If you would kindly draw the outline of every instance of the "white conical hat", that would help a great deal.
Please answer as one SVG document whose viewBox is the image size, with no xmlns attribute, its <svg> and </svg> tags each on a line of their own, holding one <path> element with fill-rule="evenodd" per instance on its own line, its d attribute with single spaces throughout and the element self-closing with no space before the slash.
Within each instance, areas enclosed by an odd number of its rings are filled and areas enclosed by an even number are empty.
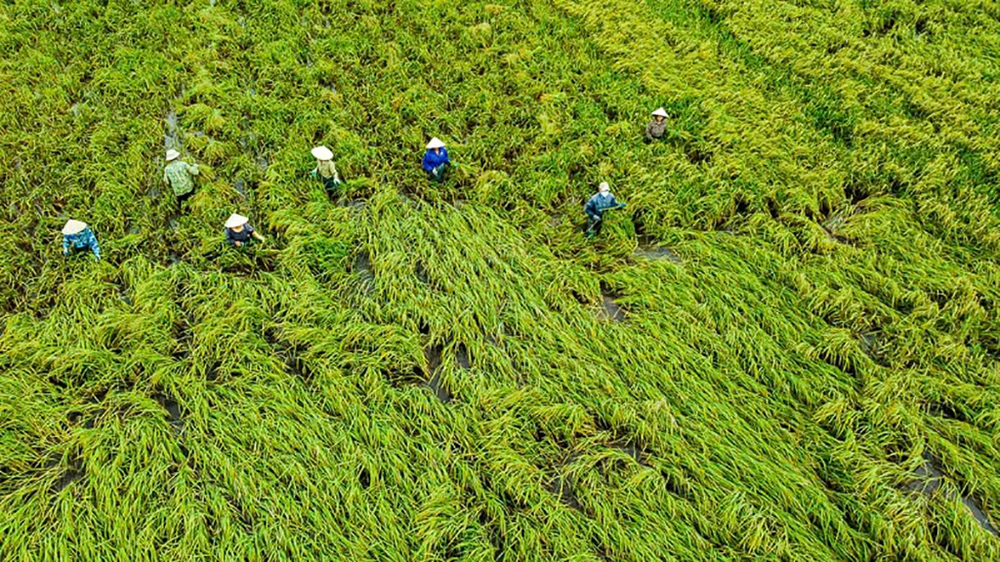
<svg viewBox="0 0 1000 562">
<path fill-rule="evenodd" d="M 62 233 L 66 235 L 71 235 L 76 234 L 83 231 L 88 226 L 83 222 L 80 221 L 69 219 L 62 229 Z"/>
<path fill-rule="evenodd" d="M 171 161 L 176 159 L 180 156 L 179 152 L 173 149 L 171 149 L 167 151 L 166 156 L 166 161 Z"/>
<path fill-rule="evenodd" d="M 333 154 L 331 150 L 325 146 L 319 146 L 312 149 L 311 152 L 312 155 L 319 160 L 329 160 L 333 158 Z"/>
<path fill-rule="evenodd" d="M 445 147 L 445 143 L 438 138 L 434 136 L 428 144 L 426 148 L 429 149 L 440 148 Z"/>
<path fill-rule="evenodd" d="M 667 113 L 663 107 L 660 107 L 651 114 L 654 116 L 661 116 L 665 118 L 669 117 Z"/>
<path fill-rule="evenodd" d="M 226 228 L 232 228 L 243 225 L 247 223 L 249 219 L 239 214 L 233 213 L 226 222 L 225 225 Z"/>
<path fill-rule="evenodd" d="M 608 183 L 606 182 L 601 182 L 599 185 L 599 191 L 607 190 L 610 191 L 610 187 Z"/>
</svg>

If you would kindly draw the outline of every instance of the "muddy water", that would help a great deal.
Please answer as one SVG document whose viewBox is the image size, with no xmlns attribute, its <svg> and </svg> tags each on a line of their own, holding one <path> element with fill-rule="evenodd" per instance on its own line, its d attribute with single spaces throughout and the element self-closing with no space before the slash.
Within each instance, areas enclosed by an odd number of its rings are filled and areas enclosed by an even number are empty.
<svg viewBox="0 0 1000 562">
<path fill-rule="evenodd" d="M 352 271 L 358 274 L 360 281 L 360 289 L 365 295 L 369 295 L 374 292 L 374 275 L 371 269 L 370 258 L 368 253 L 363 251 L 356 256 L 352 264 Z"/>
<path fill-rule="evenodd" d="M 936 457 L 925 451 L 923 456 L 924 462 L 915 472 L 916 479 L 905 486 L 908 491 L 917 491 L 926 495 L 931 495 L 941 488 L 941 482 L 945 475 L 941 461 Z M 995 536 L 1000 536 L 1000 531 L 994 526 L 976 498 L 968 496 L 962 496 L 962 501 L 972 516 L 983 529 Z"/>
<path fill-rule="evenodd" d="M 609 294 L 602 294 L 602 302 L 603 306 L 602 311 L 602 316 L 616 322 L 621 322 L 625 320 L 625 313 L 619 305 L 614 300 L 614 296 Z"/>
<path fill-rule="evenodd" d="M 180 145 L 177 115 L 175 110 L 171 108 L 166 115 L 164 120 L 166 124 L 166 131 L 164 135 L 164 144 L 166 149 L 171 149 L 180 150 Z"/>
<path fill-rule="evenodd" d="M 681 263 L 681 258 L 670 249 L 664 246 L 640 246 L 634 253 L 635 256 L 651 260 L 657 260 L 666 259 L 675 263 Z"/>
</svg>

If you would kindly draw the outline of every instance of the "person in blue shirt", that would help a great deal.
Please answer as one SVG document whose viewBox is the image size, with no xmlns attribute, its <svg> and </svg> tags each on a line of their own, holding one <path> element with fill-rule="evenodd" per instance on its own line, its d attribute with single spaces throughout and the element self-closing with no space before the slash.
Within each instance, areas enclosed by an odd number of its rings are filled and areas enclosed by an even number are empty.
<svg viewBox="0 0 1000 562">
<path fill-rule="evenodd" d="M 100 261 L 100 249 L 96 237 L 90 228 L 83 222 L 70 219 L 62 229 L 63 239 L 62 245 L 64 257 L 83 251 L 91 251 L 97 260 Z"/>
<path fill-rule="evenodd" d="M 435 136 L 427 145 L 427 151 L 423 159 L 423 168 L 428 175 L 431 181 L 441 182 L 444 181 L 448 167 L 451 163 L 444 143 Z"/>
<path fill-rule="evenodd" d="M 608 182 L 602 182 L 599 186 L 599 191 L 590 198 L 586 204 L 584 210 L 588 218 L 585 234 L 588 238 L 593 238 L 601 232 L 603 221 L 603 214 L 606 210 L 622 208 L 626 206 L 624 203 L 619 203 L 611 192 Z"/>
</svg>

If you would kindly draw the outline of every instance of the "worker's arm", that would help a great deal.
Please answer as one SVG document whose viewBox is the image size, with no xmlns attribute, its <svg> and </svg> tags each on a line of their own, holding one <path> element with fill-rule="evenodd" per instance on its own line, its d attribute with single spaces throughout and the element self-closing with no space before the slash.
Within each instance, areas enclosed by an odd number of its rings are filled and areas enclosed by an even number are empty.
<svg viewBox="0 0 1000 562">
<path fill-rule="evenodd" d="M 428 173 L 432 172 L 435 166 L 431 163 L 432 153 L 429 149 L 425 154 L 422 164 L 423 169 Z"/>
<path fill-rule="evenodd" d="M 97 260 L 101 259 L 100 253 L 100 249 L 98 241 L 92 230 L 89 234 L 89 244 L 92 252 Z"/>
<path fill-rule="evenodd" d="M 259 241 L 264 242 L 265 238 L 258 232 L 254 230 L 251 233 L 252 236 Z"/>
<path fill-rule="evenodd" d="M 226 242 L 230 244 L 231 245 L 235 245 L 235 240 L 233 237 L 233 233 L 232 229 L 228 228 L 226 228 L 225 232 L 225 236 Z"/>
<path fill-rule="evenodd" d="M 62 247 L 63 255 L 68 255 L 69 251 L 69 238 L 67 235 L 63 235 Z"/>
<path fill-rule="evenodd" d="M 197 164 L 190 164 L 192 165 L 188 165 L 188 170 L 191 175 L 199 175 L 200 171 Z"/>
<path fill-rule="evenodd" d="M 647 126 L 645 130 L 645 140 L 650 141 L 654 140 L 652 133 L 653 122 L 650 122 Z"/>
</svg>

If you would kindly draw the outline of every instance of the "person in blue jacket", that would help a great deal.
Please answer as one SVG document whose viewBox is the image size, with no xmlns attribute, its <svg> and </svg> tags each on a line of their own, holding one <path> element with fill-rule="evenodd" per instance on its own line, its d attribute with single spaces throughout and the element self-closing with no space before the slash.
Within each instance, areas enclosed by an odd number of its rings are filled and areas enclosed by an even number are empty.
<svg viewBox="0 0 1000 562">
<path fill-rule="evenodd" d="M 100 258 L 100 248 L 96 237 L 90 228 L 84 222 L 70 219 L 62 229 L 63 238 L 62 245 L 63 256 L 68 256 L 72 253 L 76 253 L 89 250 L 99 262 Z"/>
<path fill-rule="evenodd" d="M 423 168 L 428 175 L 431 181 L 441 182 L 444 181 L 448 167 L 451 163 L 444 143 L 435 136 L 427 145 L 427 151 L 422 161 Z"/>
<path fill-rule="evenodd" d="M 599 186 L 599 191 L 590 198 L 586 204 L 584 210 L 588 218 L 585 234 L 588 238 L 592 238 L 600 233 L 603 225 L 603 214 L 606 210 L 622 208 L 626 206 L 624 203 L 619 203 L 611 192 L 608 182 L 602 182 Z"/>
</svg>

